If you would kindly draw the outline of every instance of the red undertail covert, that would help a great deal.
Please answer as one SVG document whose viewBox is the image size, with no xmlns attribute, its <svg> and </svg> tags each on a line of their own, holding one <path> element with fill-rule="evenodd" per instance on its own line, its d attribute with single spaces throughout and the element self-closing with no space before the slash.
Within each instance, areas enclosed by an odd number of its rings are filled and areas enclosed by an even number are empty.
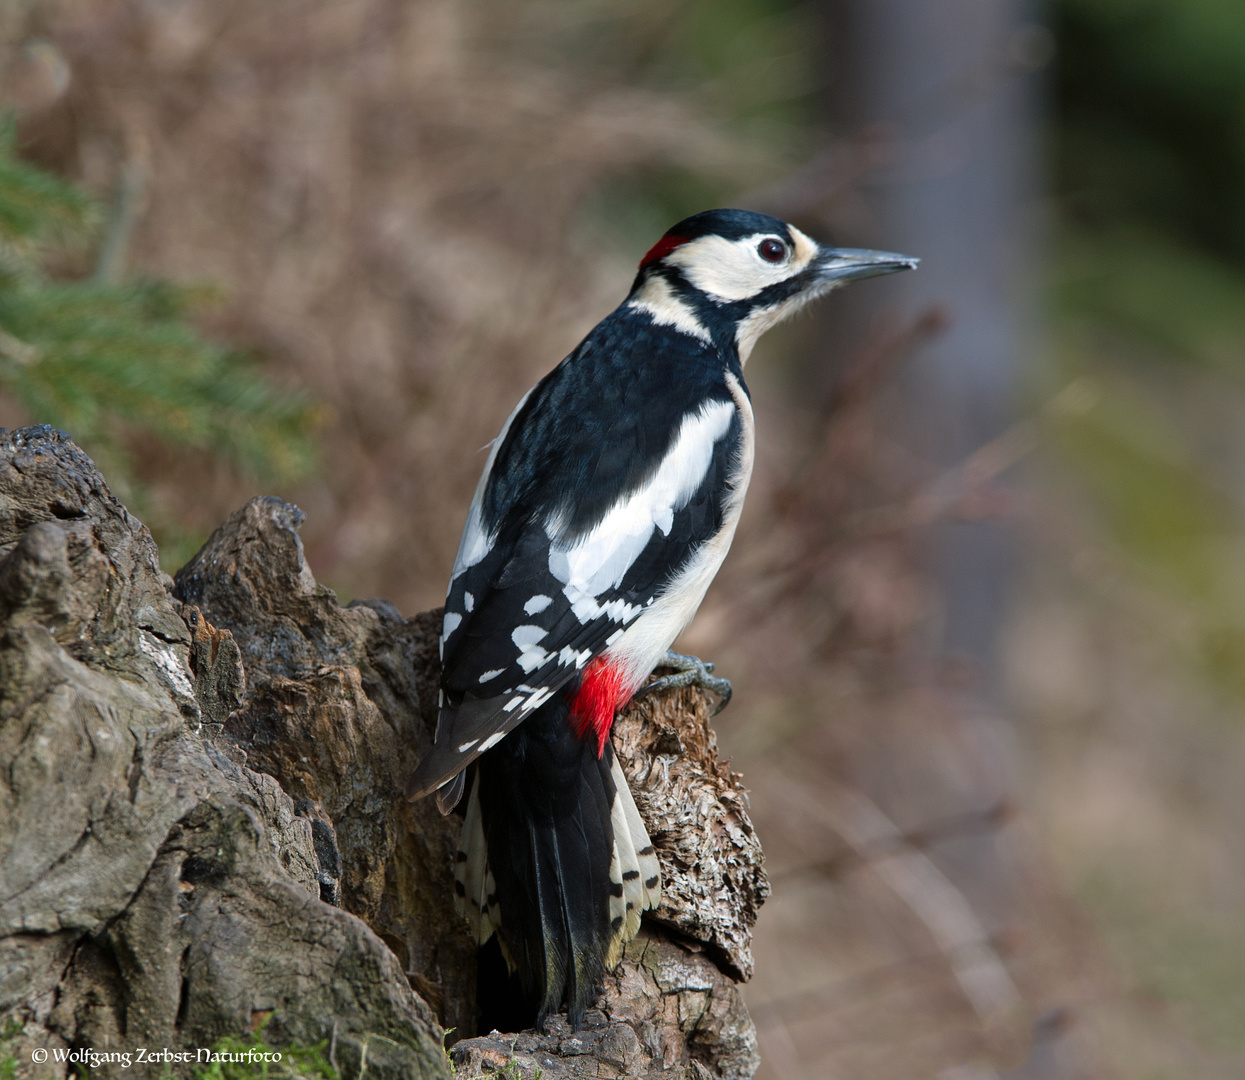
<svg viewBox="0 0 1245 1080">
<path fill-rule="evenodd" d="M 602 755 L 609 736 L 616 710 L 622 702 L 622 673 L 601 656 L 591 662 L 585 670 L 581 684 L 570 705 L 570 722 L 577 737 L 583 740 L 590 731 L 596 736 L 598 758 Z"/>
</svg>

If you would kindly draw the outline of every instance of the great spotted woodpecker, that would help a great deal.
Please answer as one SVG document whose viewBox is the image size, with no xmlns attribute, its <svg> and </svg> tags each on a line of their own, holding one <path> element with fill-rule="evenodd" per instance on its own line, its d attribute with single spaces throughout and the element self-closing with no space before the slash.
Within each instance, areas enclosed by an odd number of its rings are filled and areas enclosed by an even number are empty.
<svg viewBox="0 0 1245 1080">
<path fill-rule="evenodd" d="M 709 666 L 667 651 L 693 617 L 734 536 L 753 462 L 755 422 L 742 369 L 760 334 L 815 298 L 846 282 L 914 267 L 917 260 L 894 254 L 822 247 L 796 228 L 764 214 L 713 209 L 675 224 L 644 256 L 628 298 L 519 401 L 494 443 L 474 495 L 451 576 L 442 628 L 442 691 L 435 743 L 407 787 L 411 800 L 435 791 L 445 814 L 461 799 L 469 765 L 475 765 L 455 874 L 458 900 L 481 945 L 495 933 L 540 1023 L 565 1003 L 575 1028 L 646 911 L 657 906 L 661 890 L 658 860 L 608 739 L 614 716 L 660 664 L 728 695 L 729 685 L 708 675 Z"/>
</svg>

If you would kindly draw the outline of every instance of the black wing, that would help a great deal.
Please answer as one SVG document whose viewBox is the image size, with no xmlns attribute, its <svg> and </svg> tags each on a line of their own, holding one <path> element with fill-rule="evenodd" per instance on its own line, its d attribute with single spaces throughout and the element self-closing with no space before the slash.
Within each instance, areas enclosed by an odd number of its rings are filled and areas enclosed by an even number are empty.
<svg viewBox="0 0 1245 1080">
<path fill-rule="evenodd" d="M 741 430 L 739 413 L 724 380 L 722 360 L 684 335 L 652 328 L 655 364 L 611 364 L 609 319 L 573 355 L 532 390 L 508 421 L 475 495 L 447 598 L 442 637 L 442 699 L 436 744 L 407 787 L 412 799 L 440 787 L 569 683 L 636 620 L 698 548 L 721 528 Z"/>
</svg>

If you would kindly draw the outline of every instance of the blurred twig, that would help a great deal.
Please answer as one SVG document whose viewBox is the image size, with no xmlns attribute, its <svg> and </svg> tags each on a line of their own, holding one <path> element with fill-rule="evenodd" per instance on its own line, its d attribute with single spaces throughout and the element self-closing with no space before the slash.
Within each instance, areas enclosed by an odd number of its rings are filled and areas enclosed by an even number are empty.
<svg viewBox="0 0 1245 1080">
<path fill-rule="evenodd" d="M 132 157 L 122 168 L 116 192 L 94 268 L 93 281 L 104 284 L 116 283 L 123 275 L 132 235 L 139 219 L 148 179 L 148 170 L 141 157 Z"/>
<path fill-rule="evenodd" d="M 1022 1010 L 1022 998 L 986 931 L 961 892 L 924 853 L 905 843 L 903 832 L 861 791 L 833 785 L 825 792 L 824 805 L 830 823 L 861 859 L 870 860 L 870 865 L 927 928 L 945 956 L 965 996 L 987 1030 L 998 1028 Z M 891 853 L 878 858 L 875 853 L 885 849 Z"/>
<path fill-rule="evenodd" d="M 1007 824 L 1014 817 L 1017 807 L 1011 799 L 1002 799 L 988 807 L 952 816 L 920 828 L 904 831 L 896 837 L 885 836 L 876 846 L 863 849 L 851 846 L 843 852 L 829 858 L 770 872 L 770 881 L 776 883 L 806 874 L 817 874 L 832 878 L 838 876 L 851 866 L 868 865 L 881 858 L 886 858 L 905 848 L 921 851 L 938 843 L 955 838 L 991 832 Z"/>
</svg>

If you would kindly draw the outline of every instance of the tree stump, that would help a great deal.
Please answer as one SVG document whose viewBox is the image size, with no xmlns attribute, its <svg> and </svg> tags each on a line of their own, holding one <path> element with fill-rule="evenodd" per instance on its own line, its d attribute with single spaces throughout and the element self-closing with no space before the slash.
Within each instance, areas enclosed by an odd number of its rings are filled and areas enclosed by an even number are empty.
<svg viewBox="0 0 1245 1080">
<path fill-rule="evenodd" d="M 195 1049 L 258 1030 L 273 1047 L 320 1045 L 344 1076 L 448 1077 L 443 1027 L 474 1035 L 476 955 L 452 902 L 452 862 L 459 820 L 402 797 L 404 782 L 429 747 L 435 720 L 439 611 L 405 619 L 383 599 L 343 605 L 310 574 L 298 535 L 303 512 L 275 498 L 254 499 L 225 522 L 173 581 L 160 572 L 152 536 L 111 494 L 92 462 L 64 434 L 42 427 L 0 432 L 0 923 L 0 1012 L 23 1025 L 7 1046 L 21 1075 L 50 1075 L 30 1059 L 35 1048 L 133 1052 L 137 1047 Z M 585 1029 L 462 1037 L 449 1051 L 458 1077 L 498 1072 L 545 1077 L 750 1077 L 757 1067 L 756 1039 L 737 987 L 751 973 L 750 930 L 768 889 L 739 778 L 718 761 L 704 694 L 680 690 L 634 704 L 615 724 L 614 743 L 663 865 L 663 900 L 611 978 Z M 104 1062 L 92 1073 L 122 1075 L 121 1064 Z"/>
</svg>

